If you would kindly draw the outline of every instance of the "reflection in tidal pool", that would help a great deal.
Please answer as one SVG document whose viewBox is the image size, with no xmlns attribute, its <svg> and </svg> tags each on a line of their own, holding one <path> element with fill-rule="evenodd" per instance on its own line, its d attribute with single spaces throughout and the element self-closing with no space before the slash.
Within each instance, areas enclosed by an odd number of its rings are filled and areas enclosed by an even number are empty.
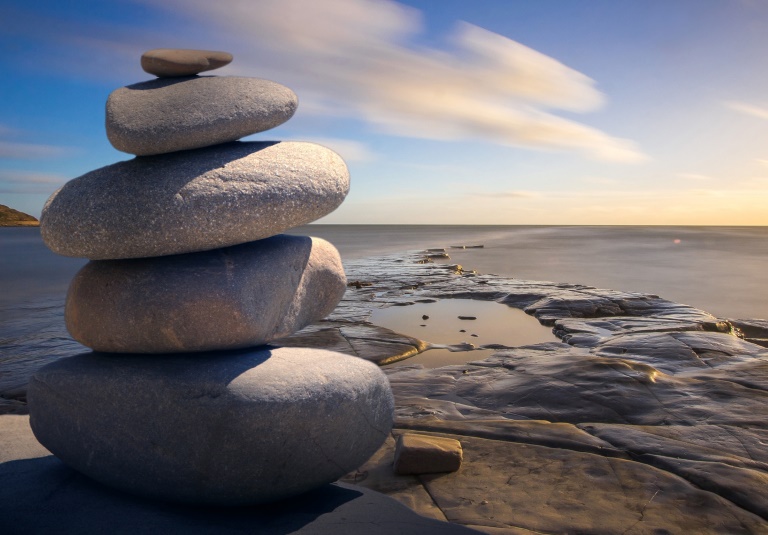
<svg viewBox="0 0 768 535">
<path fill-rule="evenodd" d="M 419 303 L 407 306 L 396 306 L 375 310 L 370 318 L 373 324 L 435 344 L 448 345 L 468 343 L 478 347 L 488 344 L 500 344 L 513 347 L 545 342 L 558 341 L 549 327 L 541 325 L 536 318 L 526 314 L 521 310 L 497 302 L 466 299 L 444 299 L 433 303 Z M 487 358 L 496 350 L 490 349 L 465 352 L 452 352 L 445 349 L 431 349 L 415 357 L 407 359 L 399 364 L 421 364 L 429 368 L 455 364 Z M 477 318 L 473 320 L 461 320 L 459 316 Z"/>
</svg>

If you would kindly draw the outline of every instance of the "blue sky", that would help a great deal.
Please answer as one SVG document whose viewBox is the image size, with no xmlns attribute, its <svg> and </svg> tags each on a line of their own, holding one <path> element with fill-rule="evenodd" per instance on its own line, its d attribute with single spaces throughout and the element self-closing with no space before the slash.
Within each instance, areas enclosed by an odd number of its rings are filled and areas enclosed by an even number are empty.
<svg viewBox="0 0 768 535">
<path fill-rule="evenodd" d="M 300 107 L 290 122 L 249 139 L 311 140 L 332 147 L 348 161 L 353 187 L 345 203 L 322 223 L 526 224 L 645 224 L 768 225 L 768 5 L 767 0 L 432 0 L 218 0 L 111 0 L 50 1 L 6 0 L 0 10 L 0 68 L 0 202 L 37 216 L 48 196 L 62 183 L 95 168 L 132 157 L 111 148 L 104 131 L 104 104 L 111 90 L 152 77 L 140 69 L 140 53 L 153 48 L 198 48 L 231 51 L 235 61 L 212 74 L 264 77 L 290 86 L 299 95 Z"/>
</svg>

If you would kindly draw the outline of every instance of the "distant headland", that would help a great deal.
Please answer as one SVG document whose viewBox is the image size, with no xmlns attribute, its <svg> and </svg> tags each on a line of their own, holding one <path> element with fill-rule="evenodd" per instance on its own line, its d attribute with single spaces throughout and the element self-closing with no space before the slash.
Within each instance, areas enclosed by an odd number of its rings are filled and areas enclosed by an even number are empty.
<svg viewBox="0 0 768 535">
<path fill-rule="evenodd" d="M 39 226 L 39 221 L 34 217 L 25 213 L 16 210 L 4 205 L 0 204 L 0 227 L 27 226 Z"/>
</svg>

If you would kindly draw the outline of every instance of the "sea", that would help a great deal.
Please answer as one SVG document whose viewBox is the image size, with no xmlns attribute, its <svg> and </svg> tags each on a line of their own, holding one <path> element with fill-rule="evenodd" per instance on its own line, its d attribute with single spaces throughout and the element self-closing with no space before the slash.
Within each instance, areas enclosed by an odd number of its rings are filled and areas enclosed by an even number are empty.
<svg viewBox="0 0 768 535">
<path fill-rule="evenodd" d="M 370 259 L 374 263 L 376 256 L 445 247 L 453 262 L 482 273 L 519 279 L 578 283 L 603 288 L 650 293 L 704 310 L 720 318 L 768 318 L 768 227 L 563 226 L 326 225 L 315 224 L 294 229 L 289 233 L 317 236 L 334 243 L 344 260 Z M 0 228 L 0 397 L 12 396 L 32 370 L 54 359 L 73 354 L 85 349 L 71 339 L 64 328 L 63 305 L 68 283 L 86 260 L 57 256 L 44 246 L 38 227 Z"/>
</svg>

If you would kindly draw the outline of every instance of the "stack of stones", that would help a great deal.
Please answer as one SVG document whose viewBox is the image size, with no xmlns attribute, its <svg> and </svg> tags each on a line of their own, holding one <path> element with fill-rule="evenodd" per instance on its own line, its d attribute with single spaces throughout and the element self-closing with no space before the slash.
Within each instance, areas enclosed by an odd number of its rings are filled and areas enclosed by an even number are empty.
<svg viewBox="0 0 768 535">
<path fill-rule="evenodd" d="M 290 119 L 298 104 L 293 91 L 263 79 L 196 75 L 231 62 L 229 53 L 167 49 L 150 51 L 142 57 L 142 67 L 159 78 L 118 89 L 108 98 L 106 127 L 112 145 L 138 157 L 96 170 L 68 182 L 48 200 L 41 217 L 41 231 L 46 244 L 56 253 L 91 259 L 72 281 L 64 309 L 67 328 L 75 339 L 95 351 L 45 365 L 32 379 L 28 391 L 31 427 L 39 441 L 66 464 L 105 484 L 143 496 L 188 503 L 233 505 L 262 503 L 296 495 L 333 481 L 362 464 L 383 443 L 392 426 L 393 400 L 387 379 L 376 366 L 363 360 L 324 350 L 265 346 L 332 312 L 347 286 L 338 251 L 323 239 L 278 234 L 333 212 L 348 193 L 349 176 L 342 158 L 322 146 L 295 142 L 237 142 L 241 137 L 272 128 Z"/>
</svg>

